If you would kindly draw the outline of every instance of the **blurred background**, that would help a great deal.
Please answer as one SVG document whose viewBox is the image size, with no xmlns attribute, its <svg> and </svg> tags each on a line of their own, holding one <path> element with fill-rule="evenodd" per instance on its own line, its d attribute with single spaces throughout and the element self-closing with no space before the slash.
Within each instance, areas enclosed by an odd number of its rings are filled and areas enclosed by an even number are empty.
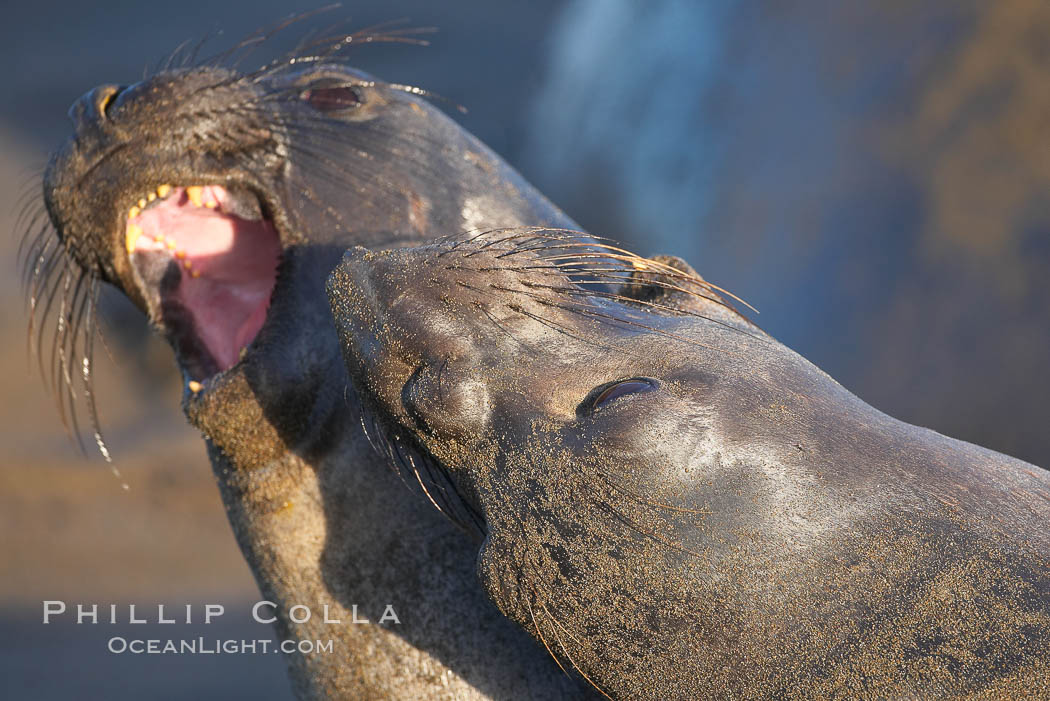
<svg viewBox="0 0 1050 701">
<path fill-rule="evenodd" d="M 511 162 L 586 229 L 622 240 L 641 254 L 675 253 L 689 260 L 704 276 L 744 297 L 761 311 L 756 322 L 873 405 L 898 417 L 1050 467 L 1050 138 L 1050 6 L 1041 0 L 827 3 L 670 0 L 549 0 L 527 3 L 397 1 L 352 3 L 290 31 L 254 60 L 259 64 L 309 31 L 345 19 L 350 30 L 397 18 L 440 29 L 428 46 L 366 46 L 350 55 L 351 63 L 388 80 L 419 85 L 469 108 L 458 120 Z M 151 336 L 143 319 L 114 293 L 103 300 L 109 356 L 98 352 L 97 394 L 111 450 L 131 489 L 124 491 L 96 453 L 80 454 L 65 432 L 26 350 L 26 314 L 14 258 L 21 232 L 12 231 L 17 198 L 69 131 L 66 110 L 75 98 L 101 82 L 131 83 L 184 40 L 223 30 L 209 45 L 217 51 L 263 25 L 318 5 L 265 0 L 210 3 L 188 0 L 164 11 L 127 1 L 101 0 L 91 3 L 5 2 L 0 31 L 0 65 L 6 67 L 0 114 L 0 224 L 11 233 L 0 238 L 3 401 L 0 405 L 0 698 L 226 698 L 289 698 L 282 664 L 268 656 L 123 656 L 106 653 L 105 641 L 130 627 L 41 625 L 41 601 L 155 604 L 227 602 L 223 623 L 205 627 L 135 626 L 135 637 L 270 637 L 269 627 L 249 623 L 248 610 L 258 594 L 232 538 L 201 442 L 178 413 L 180 386 L 169 349 Z"/>
</svg>

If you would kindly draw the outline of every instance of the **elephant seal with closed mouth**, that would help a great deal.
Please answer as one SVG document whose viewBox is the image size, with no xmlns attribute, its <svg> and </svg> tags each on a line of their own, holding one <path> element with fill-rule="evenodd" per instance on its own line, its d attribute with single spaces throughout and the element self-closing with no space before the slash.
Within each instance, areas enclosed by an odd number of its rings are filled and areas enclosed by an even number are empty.
<svg viewBox="0 0 1050 701">
<path fill-rule="evenodd" d="M 372 440 L 387 450 L 448 514 L 484 539 L 475 565 L 482 585 L 502 612 L 534 635 L 561 663 L 613 699 L 1048 697 L 1050 685 L 1050 475 L 1035 466 L 894 419 L 872 408 L 736 313 L 724 296 L 679 261 L 646 259 L 561 231 L 521 228 L 386 252 L 351 249 L 329 280 L 329 295 L 351 377 L 369 408 Z"/>
<path fill-rule="evenodd" d="M 380 247 L 427 241 L 447 231 L 513 224 L 569 223 L 567 218 L 482 144 L 421 98 L 417 89 L 382 82 L 340 63 L 341 50 L 384 37 L 358 34 L 321 39 L 250 73 L 209 62 L 160 72 L 134 86 L 100 85 L 70 109 L 75 133 L 52 157 L 44 178 L 47 224 L 27 240 L 31 297 L 37 317 L 59 317 L 53 357 L 70 390 L 81 373 L 90 391 L 91 346 L 95 332 L 95 299 L 103 282 L 116 286 L 138 306 L 173 346 L 186 382 L 183 403 L 188 420 L 202 432 L 235 534 L 266 599 L 276 604 L 278 635 L 286 640 L 334 641 L 334 650 L 288 656 L 294 690 L 302 698 L 566 698 L 592 692 L 564 675 L 541 647 L 507 621 L 488 602 L 472 574 L 470 541 L 421 500 L 417 500 L 367 444 L 328 310 L 323 281 L 349 245 Z M 302 624 L 288 617 L 291 606 L 307 606 L 314 615 Z M 381 620 L 389 605 L 399 621 Z"/>
</svg>

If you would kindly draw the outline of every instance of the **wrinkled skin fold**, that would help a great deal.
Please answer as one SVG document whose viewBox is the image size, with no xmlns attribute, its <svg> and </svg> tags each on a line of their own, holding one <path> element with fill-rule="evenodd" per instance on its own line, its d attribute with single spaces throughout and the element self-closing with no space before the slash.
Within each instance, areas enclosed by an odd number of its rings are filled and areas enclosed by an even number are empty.
<svg viewBox="0 0 1050 701">
<path fill-rule="evenodd" d="M 47 222 L 27 239 L 29 287 L 36 318 L 60 317 L 55 360 L 72 393 L 81 364 L 87 389 L 98 288 L 113 284 L 132 300 L 171 343 L 186 381 L 183 405 L 187 418 L 203 435 L 235 535 L 265 598 L 277 604 L 279 637 L 294 640 L 334 640 L 334 653 L 288 656 L 293 688 L 300 698 L 574 698 L 591 693 L 564 674 L 542 648 L 498 615 L 473 578 L 471 540 L 411 492 L 367 442 L 354 389 L 348 383 L 323 289 L 326 276 L 351 244 L 380 248 L 422 242 L 449 231 L 522 224 L 572 224 L 493 153 L 410 89 L 384 83 L 339 63 L 337 52 L 346 46 L 376 37 L 353 35 L 315 42 L 256 71 L 244 73 L 212 63 L 169 69 L 133 86 L 102 85 L 81 98 L 70 110 L 75 133 L 52 157 L 43 182 Z M 308 623 L 295 624 L 286 615 L 298 603 L 316 613 Z M 401 624 L 378 622 L 387 604 L 395 609 Z M 342 625 L 324 625 L 320 613 L 325 605 Z M 354 604 L 369 625 L 349 625 Z"/>
<path fill-rule="evenodd" d="M 644 259 L 564 231 L 523 228 L 390 251 L 350 250 L 328 281 L 328 293 L 350 374 L 362 393 L 378 438 L 402 457 L 402 468 L 430 481 L 432 500 L 482 538 L 476 566 L 479 579 L 497 607 L 605 695 L 619 699 L 718 698 L 1030 698 L 1050 695 L 1050 475 L 1033 465 L 896 420 L 870 407 L 804 359 L 755 328 L 682 261 Z"/>
</svg>

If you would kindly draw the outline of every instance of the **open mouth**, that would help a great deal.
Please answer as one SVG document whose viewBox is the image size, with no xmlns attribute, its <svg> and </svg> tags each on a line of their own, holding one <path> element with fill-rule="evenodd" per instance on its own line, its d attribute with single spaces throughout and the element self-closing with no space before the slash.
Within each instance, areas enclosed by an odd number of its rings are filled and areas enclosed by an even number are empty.
<svg viewBox="0 0 1050 701">
<path fill-rule="evenodd" d="M 281 254 L 280 237 L 272 222 L 264 218 L 259 199 L 248 188 L 215 186 L 160 186 L 129 208 L 125 231 L 125 245 L 137 282 L 155 321 L 163 326 L 195 388 L 200 388 L 197 382 L 233 367 L 259 332 L 266 319 Z"/>
</svg>

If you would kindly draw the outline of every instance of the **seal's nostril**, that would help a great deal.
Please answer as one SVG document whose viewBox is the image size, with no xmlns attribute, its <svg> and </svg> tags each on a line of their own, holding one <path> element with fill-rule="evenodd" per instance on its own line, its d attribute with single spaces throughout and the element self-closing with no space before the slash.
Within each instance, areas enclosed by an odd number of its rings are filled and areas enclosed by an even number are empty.
<svg viewBox="0 0 1050 701">
<path fill-rule="evenodd" d="M 108 110 L 122 90 L 122 86 L 108 85 L 98 87 L 93 93 L 93 97 L 97 114 L 101 119 L 108 119 L 109 115 Z"/>
<path fill-rule="evenodd" d="M 71 107 L 68 114 L 78 132 L 86 126 L 95 125 L 108 120 L 108 111 L 115 99 L 122 91 L 124 87 L 111 84 L 105 84 L 95 88 L 77 100 Z"/>
</svg>

